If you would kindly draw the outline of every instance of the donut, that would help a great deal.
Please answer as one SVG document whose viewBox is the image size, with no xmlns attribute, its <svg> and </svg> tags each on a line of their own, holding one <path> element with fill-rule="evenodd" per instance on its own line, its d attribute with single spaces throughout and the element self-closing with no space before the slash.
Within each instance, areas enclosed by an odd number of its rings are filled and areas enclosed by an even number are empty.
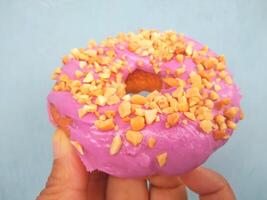
<svg viewBox="0 0 267 200">
<path fill-rule="evenodd" d="M 226 61 L 224 55 L 218 55 L 207 46 L 203 45 L 189 37 L 174 31 L 161 32 L 156 30 L 148 30 L 142 29 L 136 33 L 120 33 L 115 37 L 108 37 L 100 43 L 90 40 L 86 48 L 75 48 L 62 59 L 62 66 L 56 68 L 51 77 L 56 82 L 48 96 L 48 106 L 49 118 L 54 125 L 62 129 L 67 133 L 79 156 L 88 171 L 98 170 L 114 176 L 131 178 L 158 175 L 181 175 L 203 164 L 214 151 L 226 143 L 236 128 L 237 122 L 243 118 L 243 113 L 240 107 L 241 96 L 238 86 L 233 82 L 233 78 L 226 65 Z"/>
</svg>

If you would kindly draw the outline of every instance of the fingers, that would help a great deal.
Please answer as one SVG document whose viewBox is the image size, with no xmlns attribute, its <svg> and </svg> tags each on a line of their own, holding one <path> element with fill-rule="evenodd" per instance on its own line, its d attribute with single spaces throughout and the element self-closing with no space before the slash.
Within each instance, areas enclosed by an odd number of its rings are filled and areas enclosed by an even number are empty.
<svg viewBox="0 0 267 200">
<path fill-rule="evenodd" d="M 106 190 L 108 175 L 102 172 L 97 171 L 93 171 L 89 176 L 88 187 L 88 200 L 105 200 L 106 198 Z"/>
<path fill-rule="evenodd" d="M 148 200 L 148 194 L 146 181 L 143 179 L 124 179 L 111 176 L 109 176 L 108 180 L 107 191 L 107 195 L 106 199 L 109 200 Z"/>
<path fill-rule="evenodd" d="M 53 138 L 54 161 L 53 164 L 52 171 L 47 181 L 46 188 L 42 191 L 37 199 L 40 200 L 60 199 L 69 200 L 75 199 L 78 200 L 86 200 L 87 196 L 88 174 L 73 148 L 69 141 L 69 139 L 66 135 L 62 130 L 57 130 L 54 135 Z"/>
<path fill-rule="evenodd" d="M 233 192 L 229 184 L 228 183 L 222 176 L 215 172 L 211 170 L 200 167 L 191 172 L 182 176 L 181 177 L 185 185 L 191 189 L 193 191 L 199 194 L 200 198 L 200 200 L 235 200 L 235 197 Z"/>
<path fill-rule="evenodd" d="M 150 190 L 150 199 L 153 200 L 186 200 L 187 198 L 186 189 L 183 183 L 180 178 L 176 177 L 159 176 L 149 177 L 151 189 Z"/>
</svg>

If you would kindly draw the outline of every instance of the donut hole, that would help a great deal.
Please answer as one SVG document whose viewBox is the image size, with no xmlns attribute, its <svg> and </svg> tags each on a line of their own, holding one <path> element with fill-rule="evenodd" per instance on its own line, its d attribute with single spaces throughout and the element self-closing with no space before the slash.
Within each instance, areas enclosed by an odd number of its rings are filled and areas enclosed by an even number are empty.
<svg viewBox="0 0 267 200">
<path fill-rule="evenodd" d="M 142 92 L 151 92 L 155 90 L 156 90 L 160 91 L 162 87 L 162 81 L 159 75 L 155 74 L 154 74 L 140 70 L 135 70 L 135 71 L 128 75 L 128 76 L 125 82 L 126 84 L 126 92 L 129 93 L 134 93 L 134 94 Z"/>
<path fill-rule="evenodd" d="M 147 93 L 157 90 L 160 91 L 162 87 L 162 81 L 159 75 L 154 74 L 140 70 L 135 70 L 135 71 L 128 75 L 128 76 L 125 82 L 126 84 L 126 92 L 130 94 L 142 93 L 140 94 L 146 97 Z M 63 130 L 68 134 L 69 134 L 69 126 L 72 122 L 72 119 L 68 117 L 61 114 L 60 113 L 56 108 L 54 104 L 50 103 L 49 106 L 50 116 L 53 122 L 57 127 L 62 129 Z"/>
</svg>

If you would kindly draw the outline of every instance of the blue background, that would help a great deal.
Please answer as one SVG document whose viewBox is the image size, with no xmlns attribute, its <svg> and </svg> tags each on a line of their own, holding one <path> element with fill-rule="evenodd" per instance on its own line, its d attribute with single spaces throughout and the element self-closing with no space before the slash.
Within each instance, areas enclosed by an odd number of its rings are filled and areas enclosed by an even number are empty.
<svg viewBox="0 0 267 200">
<path fill-rule="evenodd" d="M 235 134 L 227 144 L 210 158 L 206 165 L 218 171 L 228 179 L 235 191 L 239 200 L 262 200 L 267 199 L 266 187 L 267 179 L 267 133 L 264 128 L 267 118 L 267 90 L 265 84 L 266 79 L 267 37 L 267 0 L 231 0 L 227 1 L 205 0 L 200 1 L 148 0 L 136 0 L 132 1 L 114 0 L 107 1 L 99 0 L 17 0 L 0 0 L 0 127 L 0 199 L 7 200 L 34 199 L 44 185 L 51 166 L 52 158 L 50 139 L 54 129 L 48 122 L 46 107 L 46 97 L 53 83 L 49 78 L 51 73 L 56 66 L 60 65 L 61 57 L 74 47 L 82 47 L 86 45 L 88 40 L 92 38 L 99 41 L 107 36 L 123 32 L 136 31 L 140 28 L 155 28 L 161 30 L 172 29 L 186 34 L 208 45 L 217 52 L 225 54 L 228 59 L 228 64 L 235 77 L 235 81 L 239 84 L 243 96 L 242 105 L 246 115 L 245 120 L 241 122 Z M 197 199 L 191 193 L 192 199 Z"/>
</svg>

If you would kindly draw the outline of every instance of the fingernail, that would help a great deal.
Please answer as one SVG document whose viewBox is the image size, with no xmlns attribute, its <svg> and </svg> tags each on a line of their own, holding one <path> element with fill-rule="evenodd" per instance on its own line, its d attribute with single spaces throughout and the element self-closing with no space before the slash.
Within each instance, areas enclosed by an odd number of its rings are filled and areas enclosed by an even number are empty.
<svg viewBox="0 0 267 200">
<path fill-rule="evenodd" d="M 54 133 L 53 139 L 53 143 L 52 141 L 53 147 L 53 157 L 54 159 L 58 159 L 58 158 L 62 157 L 68 152 L 70 144 L 69 145 L 69 140 L 64 131 L 63 131 L 59 129 Z"/>
</svg>

